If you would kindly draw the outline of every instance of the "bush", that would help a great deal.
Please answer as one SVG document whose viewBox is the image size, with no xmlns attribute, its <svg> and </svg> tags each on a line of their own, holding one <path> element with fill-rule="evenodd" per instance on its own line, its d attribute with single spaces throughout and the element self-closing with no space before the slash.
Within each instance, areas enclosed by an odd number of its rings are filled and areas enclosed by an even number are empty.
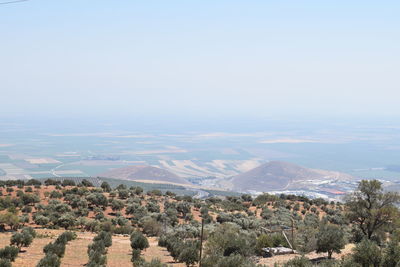
<svg viewBox="0 0 400 267">
<path fill-rule="evenodd" d="M 216 228 L 214 232 L 211 233 L 206 244 L 206 252 L 209 254 L 218 253 L 224 256 L 228 256 L 232 254 L 239 254 L 246 257 L 253 255 L 255 251 L 256 237 L 252 234 L 246 231 L 241 230 L 239 226 L 235 224 L 231 223 L 224 223 Z"/>
<path fill-rule="evenodd" d="M 59 257 L 57 255 L 53 254 L 49 253 L 51 254 L 46 254 L 45 257 L 40 260 L 36 267 L 58 267 L 61 265 L 61 261 Z"/>
<path fill-rule="evenodd" d="M 312 264 L 309 259 L 303 256 L 304 257 L 297 257 L 291 260 L 290 260 L 284 264 L 284 267 L 311 267 L 312 265 Z"/>
<path fill-rule="evenodd" d="M 400 262 L 400 247 L 397 240 L 396 239 L 392 239 L 389 243 L 385 251 L 385 255 L 383 261 L 383 266 L 388 266 L 393 267 L 391 266 L 396 266 L 397 263 Z"/>
<path fill-rule="evenodd" d="M 196 241 L 186 241 L 183 246 L 183 248 L 178 257 L 179 262 L 183 262 L 188 266 L 194 265 L 199 259 L 199 252 L 200 244 Z"/>
<path fill-rule="evenodd" d="M 0 267 L 12 267 L 12 266 L 10 261 L 6 259 L 0 259 Z"/>
<path fill-rule="evenodd" d="M 149 236 L 157 236 L 161 233 L 162 229 L 162 225 L 156 220 L 154 218 L 148 217 L 143 217 L 139 223 L 141 227 L 142 225 L 143 231 L 143 232 Z"/>
<path fill-rule="evenodd" d="M 65 252 L 65 244 L 63 243 L 49 243 L 43 248 L 43 252 L 47 255 L 48 254 L 56 255 L 56 256 L 61 258 L 64 256 Z"/>
<path fill-rule="evenodd" d="M 36 236 L 36 231 L 31 227 L 26 227 L 22 229 L 21 233 L 26 234 L 30 234 L 34 239 Z"/>
<path fill-rule="evenodd" d="M 167 265 L 162 263 L 161 262 L 159 259 L 152 259 L 151 262 L 142 262 L 138 264 L 140 265 L 133 265 L 136 267 L 136 266 L 141 267 L 167 267 Z"/>
<path fill-rule="evenodd" d="M 14 246 L 7 246 L 1 249 L 0 250 L 0 258 L 8 261 L 13 262 L 17 256 L 20 249 Z"/>
<path fill-rule="evenodd" d="M 381 250 L 378 245 L 374 242 L 365 238 L 359 244 L 358 243 L 354 249 L 353 258 L 354 262 L 358 263 L 363 266 L 380 266 L 380 265 L 382 261 L 382 254 Z"/>
<path fill-rule="evenodd" d="M 256 267 L 256 265 L 248 260 L 249 259 L 245 257 L 237 254 L 232 254 L 231 256 L 225 257 L 218 255 L 211 255 L 203 259 L 202 260 L 202 267 Z"/>
<path fill-rule="evenodd" d="M 261 256 L 263 252 L 262 250 L 263 248 L 272 247 L 273 245 L 273 241 L 271 237 L 269 235 L 265 234 L 261 234 L 257 239 L 256 246 L 256 253 Z"/>
<path fill-rule="evenodd" d="M 66 179 L 62 181 L 62 186 L 65 186 L 63 187 L 68 186 L 74 186 L 76 185 L 74 181 L 72 180 Z"/>
<path fill-rule="evenodd" d="M 105 247 L 110 247 L 112 244 L 112 238 L 111 233 L 103 231 L 99 233 L 93 240 L 95 242 L 99 241 L 103 241 Z"/>
<path fill-rule="evenodd" d="M 139 249 L 133 249 L 132 252 L 132 256 L 131 261 L 133 262 L 135 266 L 138 265 L 140 266 L 140 263 L 144 262 L 143 261 L 143 259 L 141 257 L 141 250 Z"/>
<path fill-rule="evenodd" d="M 55 243 L 62 244 L 67 244 L 67 242 L 71 241 L 76 239 L 77 236 L 75 232 L 66 232 L 62 233 L 56 240 Z"/>
</svg>

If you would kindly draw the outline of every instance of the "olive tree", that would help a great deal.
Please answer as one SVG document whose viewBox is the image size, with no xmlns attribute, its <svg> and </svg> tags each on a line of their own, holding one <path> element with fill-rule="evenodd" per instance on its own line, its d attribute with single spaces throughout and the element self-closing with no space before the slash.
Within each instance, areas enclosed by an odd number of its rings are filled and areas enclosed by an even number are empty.
<svg viewBox="0 0 400 267">
<path fill-rule="evenodd" d="M 370 240 L 376 232 L 392 224 L 393 220 L 399 215 L 399 211 L 396 206 L 400 201 L 400 197 L 397 193 L 389 192 L 383 192 L 382 183 L 377 180 L 362 180 L 359 184 L 357 190 L 352 194 L 347 197 L 346 206 L 347 204 L 348 211 L 347 215 L 351 223 L 357 225 L 364 235 Z"/>
<path fill-rule="evenodd" d="M 328 254 L 328 259 L 331 259 L 332 255 L 333 252 L 340 253 L 340 250 L 344 248 L 345 244 L 344 233 L 339 226 L 332 224 L 323 224 L 320 228 L 318 233 L 317 234 L 317 253 L 322 252 L 327 252 Z"/>
</svg>

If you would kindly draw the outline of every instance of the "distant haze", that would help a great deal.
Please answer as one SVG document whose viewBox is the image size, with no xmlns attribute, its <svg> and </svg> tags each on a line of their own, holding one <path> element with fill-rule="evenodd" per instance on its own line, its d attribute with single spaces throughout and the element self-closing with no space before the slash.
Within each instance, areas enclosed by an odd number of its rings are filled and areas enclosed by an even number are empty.
<svg viewBox="0 0 400 267">
<path fill-rule="evenodd" d="M 24 3 L 0 6 L 0 31 L 1 35 L 0 64 L 1 114 L 102 116 L 112 114 L 130 116 L 205 116 L 234 116 L 319 115 L 353 115 L 370 116 L 400 115 L 400 83 L 398 71 L 400 67 L 400 4 L 396 1 L 213 1 L 127 1 L 90 1 L 72 0 L 64 1 L 32 0 Z"/>
</svg>

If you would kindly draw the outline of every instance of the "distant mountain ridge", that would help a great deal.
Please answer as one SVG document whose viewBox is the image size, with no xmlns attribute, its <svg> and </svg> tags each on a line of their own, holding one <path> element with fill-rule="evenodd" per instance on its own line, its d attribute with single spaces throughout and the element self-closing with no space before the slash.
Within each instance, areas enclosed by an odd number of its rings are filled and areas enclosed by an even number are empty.
<svg viewBox="0 0 400 267">
<path fill-rule="evenodd" d="M 277 190 L 287 190 L 305 188 L 307 184 L 311 184 L 317 180 L 350 180 L 354 178 L 350 175 L 338 172 L 307 168 L 291 163 L 279 161 L 271 161 L 239 175 L 232 177 L 231 181 L 233 190 L 242 191 L 254 190 L 259 192 Z"/>
<path fill-rule="evenodd" d="M 145 181 L 164 182 L 180 184 L 191 184 L 187 180 L 167 170 L 151 166 L 143 165 L 134 165 L 120 168 L 112 169 L 108 171 L 99 174 L 96 176 L 104 177 L 122 179 L 136 181 Z"/>
</svg>

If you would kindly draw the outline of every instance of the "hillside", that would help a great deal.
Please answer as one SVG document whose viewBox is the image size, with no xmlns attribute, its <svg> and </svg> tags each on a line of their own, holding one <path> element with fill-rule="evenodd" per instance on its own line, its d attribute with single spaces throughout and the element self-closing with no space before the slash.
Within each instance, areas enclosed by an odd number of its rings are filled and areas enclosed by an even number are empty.
<svg viewBox="0 0 400 267">
<path fill-rule="evenodd" d="M 55 240 L 66 231 L 72 231 L 78 236 L 66 244 L 65 253 L 60 256 L 61 266 L 87 266 L 90 259 L 87 248 L 98 234 L 94 231 L 103 225 L 108 226 L 112 241 L 104 256 L 107 257 L 107 266 L 113 267 L 122 266 L 131 266 L 132 250 L 129 236 L 137 227 L 141 218 L 144 223 L 143 233 L 147 236 L 149 247 L 140 254 L 147 262 L 155 258 L 159 258 L 161 262 L 169 266 L 182 267 L 187 265 L 173 256 L 169 250 L 159 245 L 159 239 L 166 235 L 162 229 L 167 225 L 174 234 L 182 236 L 183 241 L 179 239 L 179 244 L 193 239 L 193 233 L 198 233 L 201 221 L 204 217 L 208 224 L 217 225 L 218 217 L 223 216 L 227 221 L 248 220 L 261 222 L 265 209 L 276 211 L 277 215 L 289 214 L 289 210 L 298 214 L 297 219 L 301 220 L 305 214 L 323 217 L 325 213 L 322 208 L 322 203 L 328 208 L 336 209 L 327 202 L 308 202 L 293 200 L 279 200 L 286 208 L 282 210 L 277 209 L 278 198 L 271 195 L 262 196 L 253 200 L 251 198 L 246 201 L 241 197 L 217 198 L 210 202 L 167 194 L 161 195 L 154 193 L 145 194 L 134 189 L 115 189 L 116 195 L 112 196 L 112 193 L 104 192 L 99 188 L 52 185 L 25 185 L 30 181 L 10 181 L 8 186 L 0 187 L 0 201 L 5 209 L 20 201 L 30 199 L 26 204 L 17 208 L 18 212 L 27 217 L 27 221 L 18 221 L 16 229 L 10 229 L 15 222 L 9 222 L 5 219 L 4 214 L 11 214 L 7 209 L 0 212 L 3 217 L 3 228 L 0 232 L 0 249 L 9 245 L 13 234 L 25 226 L 33 227 L 37 234 L 32 243 L 24 247 L 11 266 L 18 267 L 35 267 L 41 259 L 45 257 L 44 247 Z M 271 267 L 275 262 L 286 261 L 297 256 L 299 254 L 290 254 L 267 259 L 259 256 L 253 258 Z M 170 221 L 160 222 L 147 216 L 153 214 L 159 214 L 171 219 L 173 226 Z M 73 208 L 67 199 L 83 200 L 84 207 L 80 206 Z M 95 196 L 103 195 L 108 201 L 100 204 Z M 310 258 L 320 258 L 324 254 L 309 254 Z M 123 221 L 122 225 L 112 225 L 112 220 Z M 47 216 L 51 219 L 40 224 L 40 219 Z M 35 204 L 41 204 L 45 210 L 39 210 Z M 208 208 L 206 213 L 196 203 Z M 128 192 L 129 196 L 122 196 L 121 191 Z M 164 209 L 165 205 L 169 206 L 169 214 Z M 60 211 L 55 207 L 63 207 L 65 211 Z M 103 206 L 96 210 L 95 205 Z M 268 198 L 270 205 L 266 208 Z M 38 198 L 28 198 L 34 195 Z M 61 222 L 68 222 L 67 226 Z M 186 218 L 186 213 L 191 215 Z M 253 215 L 247 215 L 246 211 Z M 283 219 L 283 223 L 289 223 Z M 97 219 L 102 216 L 102 220 Z M 130 203 L 135 200 L 134 204 Z"/>
<path fill-rule="evenodd" d="M 163 169 L 151 166 L 139 165 L 130 166 L 121 168 L 112 169 L 106 172 L 101 173 L 97 175 L 97 176 L 135 181 L 144 181 L 165 182 L 179 184 L 185 184 L 189 185 L 190 183 L 186 180 L 171 172 Z"/>
<path fill-rule="evenodd" d="M 292 163 L 277 161 L 271 161 L 244 173 L 233 177 L 231 181 L 234 190 L 245 191 L 250 190 L 261 191 L 282 190 L 306 188 L 308 184 L 314 184 L 318 181 L 339 180 L 349 180 L 353 178 L 349 175 L 338 172 L 306 168 Z"/>
</svg>

